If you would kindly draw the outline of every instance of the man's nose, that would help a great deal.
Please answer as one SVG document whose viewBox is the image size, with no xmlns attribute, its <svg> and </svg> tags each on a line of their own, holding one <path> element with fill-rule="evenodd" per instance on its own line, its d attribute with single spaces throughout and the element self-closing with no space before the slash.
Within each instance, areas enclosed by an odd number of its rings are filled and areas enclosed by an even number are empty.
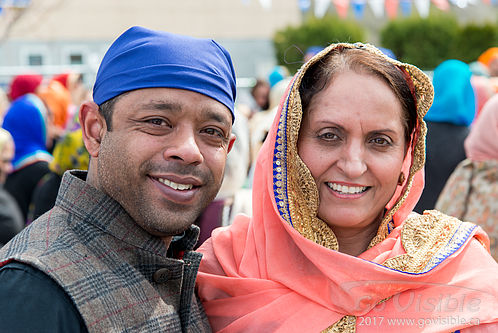
<svg viewBox="0 0 498 333">
<path fill-rule="evenodd" d="M 193 130 L 179 130 L 174 136 L 168 137 L 167 147 L 164 153 L 164 159 L 173 159 L 180 160 L 187 164 L 198 164 L 202 163 L 204 159 L 200 149 L 196 140 L 195 134 Z"/>
</svg>

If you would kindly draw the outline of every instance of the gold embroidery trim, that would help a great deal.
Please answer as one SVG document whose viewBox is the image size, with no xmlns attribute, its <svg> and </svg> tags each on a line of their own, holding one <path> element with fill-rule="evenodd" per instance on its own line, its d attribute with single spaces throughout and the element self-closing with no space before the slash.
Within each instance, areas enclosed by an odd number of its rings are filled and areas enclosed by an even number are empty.
<svg viewBox="0 0 498 333">
<path fill-rule="evenodd" d="M 324 333 L 336 333 L 341 332 L 348 333 L 352 333 L 356 332 L 356 317 L 354 316 L 344 316 L 338 321 L 326 329 L 321 332 Z"/>
</svg>

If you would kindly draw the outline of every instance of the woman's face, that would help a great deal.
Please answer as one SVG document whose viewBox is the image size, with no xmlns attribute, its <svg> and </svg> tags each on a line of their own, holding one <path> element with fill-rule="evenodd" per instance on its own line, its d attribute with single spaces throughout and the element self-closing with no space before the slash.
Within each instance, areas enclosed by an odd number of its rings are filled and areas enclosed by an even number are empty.
<svg viewBox="0 0 498 333">
<path fill-rule="evenodd" d="M 317 185 L 320 200 L 318 212 L 318 217 L 325 221 L 332 228 L 351 228 L 362 229 L 378 221 L 384 208 L 394 193 L 398 182 L 405 153 L 406 143 L 402 121 L 402 106 L 394 93 L 386 83 L 375 76 L 346 71 L 335 76 L 331 84 L 313 97 L 301 126 L 298 143 L 298 153 L 309 169 Z"/>
<path fill-rule="evenodd" d="M 9 141 L 4 145 L 3 150 L 0 150 L 0 184 L 4 184 L 8 175 L 12 172 L 13 167 L 12 166 L 12 162 L 11 162 L 14 157 L 15 151 L 15 149 L 13 141 Z"/>
</svg>

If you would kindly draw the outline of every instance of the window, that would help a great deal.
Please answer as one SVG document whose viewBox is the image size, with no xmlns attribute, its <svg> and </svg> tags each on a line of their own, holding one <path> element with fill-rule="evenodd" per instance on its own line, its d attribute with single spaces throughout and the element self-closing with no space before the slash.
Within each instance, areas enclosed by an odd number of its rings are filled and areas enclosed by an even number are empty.
<svg viewBox="0 0 498 333">
<path fill-rule="evenodd" d="M 72 65 L 82 65 L 83 63 L 83 55 L 78 53 L 71 53 L 69 56 L 69 63 Z"/>
<path fill-rule="evenodd" d="M 30 54 L 28 57 L 28 65 L 31 66 L 42 66 L 43 64 L 43 56 L 40 54 Z"/>
</svg>

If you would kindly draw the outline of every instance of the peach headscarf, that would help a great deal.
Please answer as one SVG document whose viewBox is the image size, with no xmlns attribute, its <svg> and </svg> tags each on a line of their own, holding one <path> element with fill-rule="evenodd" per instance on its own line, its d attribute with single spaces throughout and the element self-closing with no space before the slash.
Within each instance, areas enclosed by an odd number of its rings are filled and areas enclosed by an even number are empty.
<svg viewBox="0 0 498 333">
<path fill-rule="evenodd" d="M 467 157 L 474 161 L 498 160 L 498 95 L 495 95 L 485 104 L 480 116 L 473 124 L 470 132 L 464 143 L 464 146 Z"/>
<path fill-rule="evenodd" d="M 342 332 L 400 332 L 420 332 L 423 327 L 427 332 L 452 331 L 476 324 L 474 317 L 481 323 L 497 322 L 498 266 L 484 248 L 490 244 L 482 230 L 471 223 L 464 223 L 434 211 L 427 215 L 409 215 L 419 197 L 423 187 L 423 163 L 425 128 L 422 118 L 432 102 L 432 88 L 427 77 L 415 67 L 388 59 L 407 74 L 415 86 L 419 122 L 402 170 L 408 177 L 388 204 L 383 222 L 369 249 L 357 258 L 338 252 L 335 236 L 316 215 L 317 202 L 316 187 L 308 170 L 297 155 L 296 142 L 302 113 L 297 91 L 303 74 L 311 65 L 336 48 L 360 48 L 378 55 L 382 53 L 371 46 L 360 44 L 330 45 L 301 68 L 288 88 L 256 164 L 253 187 L 253 217 L 238 216 L 230 227 L 216 229 L 209 240 L 198 249 L 204 254 L 198 276 L 198 292 L 214 331 L 221 332 L 316 332 L 338 330 Z M 458 308 L 454 308 L 454 300 L 458 300 Z"/>
</svg>

